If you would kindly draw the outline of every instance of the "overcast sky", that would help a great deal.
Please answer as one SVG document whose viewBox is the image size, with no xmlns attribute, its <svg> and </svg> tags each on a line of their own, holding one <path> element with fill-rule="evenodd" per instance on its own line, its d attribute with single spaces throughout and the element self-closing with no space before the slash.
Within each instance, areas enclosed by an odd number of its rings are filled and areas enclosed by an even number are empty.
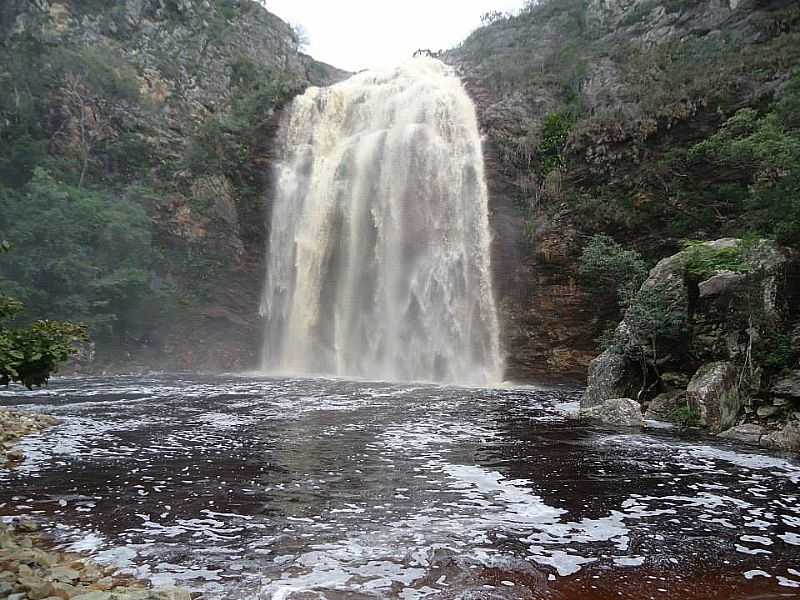
<svg viewBox="0 0 800 600">
<path fill-rule="evenodd" d="M 267 9 L 293 24 L 303 26 L 311 41 L 306 51 L 319 60 L 350 71 L 397 64 L 409 58 L 417 48 L 446 49 L 456 45 L 480 24 L 480 16 L 490 10 L 515 11 L 523 5 L 524 0 L 264 0 Z"/>
</svg>

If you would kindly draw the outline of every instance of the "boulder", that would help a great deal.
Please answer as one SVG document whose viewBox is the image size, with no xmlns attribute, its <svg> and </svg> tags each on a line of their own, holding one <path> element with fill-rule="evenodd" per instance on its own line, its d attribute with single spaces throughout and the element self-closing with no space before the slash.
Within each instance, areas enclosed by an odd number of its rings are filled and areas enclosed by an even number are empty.
<svg viewBox="0 0 800 600">
<path fill-rule="evenodd" d="M 686 392 L 682 390 L 672 390 L 658 395 L 651 401 L 644 416 L 645 420 L 669 421 L 676 410 L 685 403 L 685 398 Z"/>
<path fill-rule="evenodd" d="M 581 402 L 581 407 L 585 409 L 600 405 L 610 399 L 624 397 L 633 392 L 628 372 L 630 368 L 624 357 L 609 350 L 607 350 L 591 362 L 589 367 L 587 387 Z"/>
<path fill-rule="evenodd" d="M 738 372 L 734 365 L 728 362 L 721 361 L 703 365 L 694 375 L 687 388 L 687 401 L 690 407 L 699 413 L 701 423 L 716 433 L 730 428 L 735 425 L 736 419 L 745 402 L 745 398 L 740 394 L 737 384 Z"/>
<path fill-rule="evenodd" d="M 765 448 L 779 450 L 800 452 L 800 420 L 792 419 L 782 429 L 768 435 L 763 436 L 760 441 L 760 445 Z"/>
<path fill-rule="evenodd" d="M 795 370 L 778 380 L 771 389 L 771 393 L 775 396 L 791 400 L 796 400 L 800 401 L 800 370 Z"/>
<path fill-rule="evenodd" d="M 721 438 L 758 446 L 762 437 L 766 433 L 766 429 L 756 424 L 749 423 L 731 428 L 717 435 Z"/>
<path fill-rule="evenodd" d="M 644 423 L 639 403 L 634 400 L 627 398 L 608 399 L 602 404 L 587 408 L 581 412 L 582 416 L 592 419 L 596 419 L 605 424 L 614 426 L 633 427 L 642 427 Z"/>
<path fill-rule="evenodd" d="M 715 274 L 709 278 L 699 283 L 698 287 L 699 291 L 699 298 L 705 298 L 723 295 L 729 293 L 739 284 L 746 279 L 746 274 L 729 271 L 722 271 Z"/>
</svg>

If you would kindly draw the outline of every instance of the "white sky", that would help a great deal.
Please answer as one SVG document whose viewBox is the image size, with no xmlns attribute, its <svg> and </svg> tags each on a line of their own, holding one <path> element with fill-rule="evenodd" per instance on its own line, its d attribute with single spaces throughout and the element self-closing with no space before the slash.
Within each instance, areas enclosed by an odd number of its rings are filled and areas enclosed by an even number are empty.
<svg viewBox="0 0 800 600">
<path fill-rule="evenodd" d="M 316 59 L 350 71 L 398 64 L 409 58 L 417 48 L 445 49 L 455 46 L 480 24 L 480 16 L 488 11 L 515 11 L 523 5 L 524 0 L 261 0 L 267 9 L 294 25 L 301 25 L 309 35 L 310 43 L 306 51 Z"/>
</svg>

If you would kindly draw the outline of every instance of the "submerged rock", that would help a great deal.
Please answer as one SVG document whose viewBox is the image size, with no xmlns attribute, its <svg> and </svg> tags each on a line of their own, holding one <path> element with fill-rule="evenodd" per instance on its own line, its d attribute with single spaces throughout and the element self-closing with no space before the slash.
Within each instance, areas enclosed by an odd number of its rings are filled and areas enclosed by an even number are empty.
<svg viewBox="0 0 800 600">
<path fill-rule="evenodd" d="M 690 407 L 699 413 L 700 422 L 714 432 L 719 432 L 733 427 L 737 417 L 744 404 L 744 400 L 737 386 L 737 370 L 733 364 L 723 361 L 704 364 L 694 375 L 687 388 L 687 401 Z"/>
<path fill-rule="evenodd" d="M 717 435 L 721 438 L 758 446 L 762 437 L 767 432 L 765 428 L 756 424 L 750 423 L 733 427 Z"/>
<path fill-rule="evenodd" d="M 592 419 L 596 419 L 605 424 L 614 426 L 633 427 L 640 427 L 644 426 L 644 421 L 639 403 L 629 398 L 616 398 L 607 400 L 602 404 L 591 407 L 582 411 L 582 416 Z"/>
</svg>

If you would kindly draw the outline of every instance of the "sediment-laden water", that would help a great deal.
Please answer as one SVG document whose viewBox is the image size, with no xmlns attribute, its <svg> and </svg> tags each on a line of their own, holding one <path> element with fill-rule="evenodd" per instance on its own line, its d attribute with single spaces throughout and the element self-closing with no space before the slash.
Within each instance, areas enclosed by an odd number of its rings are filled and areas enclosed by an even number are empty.
<svg viewBox="0 0 800 600">
<path fill-rule="evenodd" d="M 524 389 L 494 390 L 347 381 L 235 377 L 160 376 L 151 378 L 61 379 L 44 392 L 0 394 L 0 403 L 57 415 L 64 424 L 22 444 L 30 458 L 17 471 L 0 470 L 0 516 L 27 515 L 56 523 L 57 542 L 157 582 L 188 586 L 210 599 L 539 598 L 796 598 L 800 593 L 800 463 L 704 438 L 682 438 L 667 430 L 616 431 L 595 429 L 568 416 L 577 394 L 567 391 Z"/>
<path fill-rule="evenodd" d="M 482 384 L 502 382 L 503 370 L 491 277 L 488 196 L 478 122 L 474 105 L 451 68 L 432 58 L 418 58 L 392 70 L 362 72 L 329 88 L 311 88 L 290 106 L 281 141 L 284 156 L 277 168 L 276 197 L 271 212 L 270 240 L 262 312 L 265 318 L 264 370 L 272 372 L 317 373 L 396 380 L 419 380 Z"/>
</svg>

